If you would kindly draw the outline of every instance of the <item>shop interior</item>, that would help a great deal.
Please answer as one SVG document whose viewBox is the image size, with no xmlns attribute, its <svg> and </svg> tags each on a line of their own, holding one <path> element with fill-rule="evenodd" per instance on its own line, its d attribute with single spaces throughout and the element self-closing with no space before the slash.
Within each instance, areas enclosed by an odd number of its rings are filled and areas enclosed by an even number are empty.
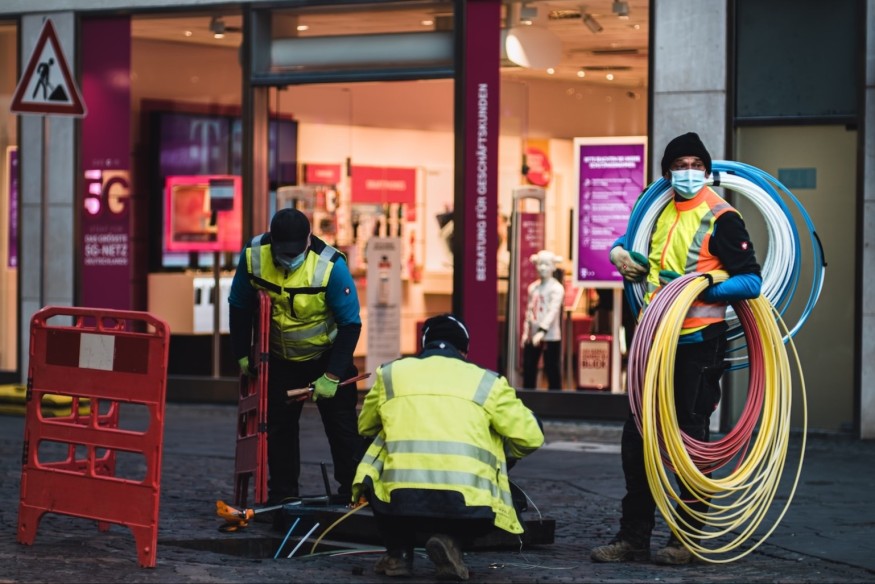
<svg viewBox="0 0 875 584">
<path fill-rule="evenodd" d="M 367 355 L 368 288 L 367 247 L 372 238 L 397 238 L 400 246 L 400 354 L 417 351 L 417 324 L 433 314 L 450 310 L 452 294 L 452 222 L 454 155 L 452 79 L 423 79 L 410 81 L 316 83 L 272 88 L 270 98 L 271 211 L 291 203 L 311 214 L 315 233 L 347 254 L 362 299 L 364 328 L 356 357 Z M 219 331 L 227 332 L 227 290 L 238 256 L 231 248 L 190 245 L 216 237 L 222 197 L 236 197 L 239 189 L 241 73 L 238 52 L 243 33 L 240 12 L 222 11 L 132 15 L 131 124 L 136 213 L 146 214 L 149 232 L 159 234 L 147 242 L 147 287 L 140 307 L 168 321 L 173 335 L 170 375 L 236 375 L 223 334 L 219 368 L 214 368 L 211 338 L 216 322 L 214 265 L 219 266 Z M 547 56 L 529 55 L 536 62 L 523 67 L 506 57 L 501 70 L 501 134 L 499 144 L 499 234 L 499 307 L 506 314 L 510 229 L 503 229 L 513 217 L 515 188 L 536 186 L 543 189 L 543 247 L 564 258 L 558 274 L 570 287 L 564 311 L 563 390 L 622 391 L 608 382 L 581 386 L 572 339 L 591 333 L 617 336 L 611 328 L 612 295 L 574 285 L 573 247 L 577 192 L 573 147 L 575 137 L 647 136 L 648 1 L 597 0 L 583 9 L 574 1 L 509 2 L 505 8 L 505 33 L 516 30 L 520 39 L 534 30 L 557 42 L 560 54 L 554 67 L 534 66 Z M 452 24 L 452 2 L 408 2 L 340 9 L 316 8 L 276 11 L 274 33 L 317 37 L 444 30 Z M 4 260 L 0 273 L 0 310 L 15 315 L 15 270 Z M 197 228 L 167 220 L 175 208 L 205 204 L 217 204 Z M 5 319 L 0 328 L 0 369 L 14 369 L 15 325 Z M 8 168 L 4 167 L 0 231 L 8 242 L 10 197 Z M 15 26 L 11 35 L 0 34 L 2 60 L 15 62 Z M 202 153 L 188 152 L 210 162 L 193 170 L 173 152 L 204 148 Z M 376 196 L 367 192 L 368 176 L 399 187 Z M 8 72 L 0 75 L 0 97 L 12 93 L 15 83 Z M 181 128 L 187 128 L 189 142 L 173 142 Z M 14 129 L 14 115 L 0 125 Z M 14 144 L 7 131 L 0 138 Z"/>
</svg>

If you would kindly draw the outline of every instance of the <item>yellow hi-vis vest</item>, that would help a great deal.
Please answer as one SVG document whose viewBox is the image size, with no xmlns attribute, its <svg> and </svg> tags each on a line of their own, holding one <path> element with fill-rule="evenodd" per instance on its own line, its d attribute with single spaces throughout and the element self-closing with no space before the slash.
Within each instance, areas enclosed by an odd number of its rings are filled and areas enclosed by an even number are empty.
<svg viewBox="0 0 875 584">
<path fill-rule="evenodd" d="M 269 243 L 261 244 L 262 234 L 254 237 L 246 253 L 247 269 L 251 283 L 257 288 L 267 291 L 271 299 L 270 353 L 290 361 L 302 361 L 315 359 L 330 348 L 337 334 L 337 326 L 325 300 L 327 285 L 336 258 L 341 252 L 313 237 L 303 265 L 291 273 L 274 263 Z"/>
<path fill-rule="evenodd" d="M 703 187 L 692 199 L 681 201 L 674 200 L 667 205 L 658 218 L 654 229 L 649 252 L 650 266 L 644 300 L 645 307 L 661 287 L 659 280 L 659 270 L 669 270 L 682 275 L 693 271 L 703 273 L 724 268 L 720 260 L 709 251 L 709 243 L 714 230 L 714 222 L 725 212 L 738 212 L 709 187 Z M 680 334 L 688 334 L 725 319 L 726 304 L 713 304 L 697 299 L 692 304 L 684 320 Z"/>
<path fill-rule="evenodd" d="M 358 467 L 353 483 L 353 500 L 358 500 L 367 484 L 379 500 L 391 506 L 393 490 L 421 490 L 424 498 L 428 491 L 454 491 L 461 494 L 466 508 L 478 507 L 486 513 L 492 509 L 494 526 L 515 534 L 523 532 L 512 501 L 508 479 L 504 444 L 514 457 L 522 457 L 543 445 L 544 437 L 533 414 L 516 396 L 516 392 L 503 377 L 461 359 L 440 355 L 399 359 L 377 369 L 375 383 L 365 399 L 359 419 L 359 433 L 366 436 L 377 434 Z M 446 517 L 462 516 L 465 512 L 446 509 Z"/>
</svg>

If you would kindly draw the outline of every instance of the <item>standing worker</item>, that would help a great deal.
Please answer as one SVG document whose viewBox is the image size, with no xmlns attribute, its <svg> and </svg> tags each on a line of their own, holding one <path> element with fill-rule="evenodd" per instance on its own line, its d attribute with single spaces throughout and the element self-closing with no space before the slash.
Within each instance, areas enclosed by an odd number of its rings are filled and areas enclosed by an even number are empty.
<svg viewBox="0 0 875 584">
<path fill-rule="evenodd" d="M 529 284 L 527 289 L 528 299 L 521 339 L 521 347 L 523 351 L 523 388 L 536 390 L 540 359 L 543 351 L 543 363 L 549 389 L 562 390 L 561 367 L 561 329 L 562 311 L 565 295 L 565 288 L 554 275 L 562 258 L 547 250 L 542 250 L 530 257 L 530 261 L 536 266 L 539 278 Z"/>
<path fill-rule="evenodd" d="M 243 249 L 232 283 L 229 299 L 230 330 L 233 355 L 237 359 L 243 374 L 253 375 L 249 355 L 257 303 L 257 290 L 265 290 L 271 298 L 271 315 L 269 340 L 267 444 L 268 452 L 268 504 L 278 504 L 287 499 L 298 497 L 300 466 L 299 420 L 303 406 L 303 401 L 289 401 L 287 390 L 313 385 L 313 393 L 329 442 L 339 494 L 349 499 L 353 475 L 365 445 L 357 432 L 357 391 L 354 384 L 338 387 L 339 381 L 357 375 L 353 355 L 361 330 L 360 307 L 356 289 L 344 257 L 340 252 L 312 234 L 309 220 L 300 210 L 286 208 L 278 211 L 272 218 L 269 232 L 256 236 Z"/>
<path fill-rule="evenodd" d="M 399 359 L 377 368 L 375 383 L 365 398 L 357 426 L 363 436 L 376 436 L 358 468 L 354 482 L 354 501 L 364 495 L 369 502 L 387 550 L 374 567 L 376 573 L 391 576 L 411 576 L 416 532 L 427 534 L 426 551 L 436 567 L 438 580 L 467 580 L 470 575 L 461 554 L 462 546 L 496 527 L 517 535 L 524 532 L 513 504 L 507 472 L 508 464 L 533 452 L 543 444 L 544 436 L 535 415 L 522 403 L 504 377 L 466 361 L 470 338 L 463 321 L 451 313 L 432 317 L 424 323 L 421 352 L 417 356 Z"/>
<path fill-rule="evenodd" d="M 725 369 L 726 331 L 725 312 L 728 303 L 759 297 L 762 281 L 759 266 L 743 220 L 739 213 L 705 183 L 711 172 L 711 156 L 696 133 L 690 132 L 672 139 L 666 147 L 661 163 L 662 175 L 671 182 L 673 198 L 658 217 L 650 241 L 646 266 L 641 264 L 626 249 L 625 235 L 619 238 L 610 252 L 610 259 L 626 281 L 635 282 L 645 279 L 647 284 L 643 302 L 644 309 L 660 288 L 674 278 L 686 273 L 725 270 L 729 278 L 706 289 L 692 305 L 683 322 L 675 358 L 674 381 L 675 410 L 679 429 L 695 440 L 708 441 L 710 417 L 720 399 L 720 379 Z M 593 549 L 590 558 L 597 562 L 619 562 L 645 560 L 650 557 L 650 537 L 655 524 L 655 502 L 647 482 L 642 439 L 631 411 L 622 433 L 621 456 L 626 485 L 619 532 L 610 543 Z M 694 557 L 672 533 L 666 546 L 656 552 L 653 559 L 658 564 L 688 564 Z M 680 497 L 701 514 L 708 510 L 708 502 L 697 501 L 677 476 Z M 704 525 L 679 509 L 679 521 L 686 521 L 693 530 Z"/>
</svg>

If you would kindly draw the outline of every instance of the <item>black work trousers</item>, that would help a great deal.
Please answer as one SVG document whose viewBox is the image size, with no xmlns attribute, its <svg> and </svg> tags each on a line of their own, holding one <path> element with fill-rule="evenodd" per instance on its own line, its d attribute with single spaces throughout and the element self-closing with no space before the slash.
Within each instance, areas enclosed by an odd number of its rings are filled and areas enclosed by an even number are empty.
<svg viewBox="0 0 875 584">
<path fill-rule="evenodd" d="M 374 516 L 377 527 L 388 553 L 395 556 L 403 554 L 411 555 L 418 542 L 424 543 L 431 536 L 437 534 L 449 535 L 455 539 L 461 548 L 469 547 L 476 538 L 489 534 L 495 527 L 493 521 L 487 519 L 455 518 L 448 517 L 398 516 L 379 513 L 375 511 Z"/>
<path fill-rule="evenodd" d="M 268 374 L 268 416 L 267 441 L 269 474 L 268 487 L 270 503 L 277 503 L 286 498 L 299 496 L 299 483 L 301 456 L 299 438 L 299 420 L 305 402 L 288 400 L 286 391 L 310 385 L 326 371 L 330 353 L 325 353 L 318 359 L 310 361 L 289 361 L 270 355 Z M 338 494 L 351 497 L 351 487 L 357 465 L 364 452 L 364 440 L 358 435 L 356 409 L 358 398 L 355 383 L 338 387 L 336 395 L 331 399 L 320 398 L 316 402 L 329 444 L 334 468 L 334 477 L 339 485 Z M 355 376 L 358 370 L 351 364 L 343 379 Z"/>
<path fill-rule="evenodd" d="M 682 344 L 678 346 L 675 364 L 674 380 L 675 404 L 679 428 L 691 437 L 706 442 L 710 436 L 709 427 L 711 414 L 720 400 L 720 379 L 725 367 L 724 359 L 726 348 L 725 338 L 721 335 L 716 338 L 698 343 Z M 648 485 L 644 461 L 643 441 L 631 412 L 623 428 L 621 447 L 621 456 L 626 486 L 626 494 L 622 501 L 622 514 L 619 538 L 640 547 L 649 547 L 650 536 L 655 524 L 655 501 Z M 687 502 L 696 501 L 690 507 L 699 512 L 707 511 L 708 504 L 695 499 L 679 478 L 675 477 L 681 499 Z M 680 518 L 698 529 L 702 526 L 702 521 L 693 520 L 687 513 L 682 513 Z"/>
</svg>

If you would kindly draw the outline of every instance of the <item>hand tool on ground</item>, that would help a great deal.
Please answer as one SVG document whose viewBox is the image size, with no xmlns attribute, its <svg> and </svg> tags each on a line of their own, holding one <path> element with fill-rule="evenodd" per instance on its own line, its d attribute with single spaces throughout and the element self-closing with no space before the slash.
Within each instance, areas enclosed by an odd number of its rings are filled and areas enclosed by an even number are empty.
<svg viewBox="0 0 875 584">
<path fill-rule="evenodd" d="M 311 384 L 305 387 L 288 390 L 286 395 L 291 399 L 288 401 L 303 401 L 307 399 L 311 396 L 315 386 Z M 372 374 L 369 373 L 365 373 L 358 375 L 339 382 L 339 386 L 348 385 L 346 384 L 354 383 L 367 378 Z"/>
<path fill-rule="evenodd" d="M 216 501 L 216 511 L 218 516 L 225 520 L 225 524 L 219 527 L 219 530 L 225 532 L 233 532 L 247 526 L 256 514 L 274 511 L 283 508 L 283 504 L 257 509 L 250 508 L 242 509 L 235 508 L 220 500 Z"/>
</svg>

